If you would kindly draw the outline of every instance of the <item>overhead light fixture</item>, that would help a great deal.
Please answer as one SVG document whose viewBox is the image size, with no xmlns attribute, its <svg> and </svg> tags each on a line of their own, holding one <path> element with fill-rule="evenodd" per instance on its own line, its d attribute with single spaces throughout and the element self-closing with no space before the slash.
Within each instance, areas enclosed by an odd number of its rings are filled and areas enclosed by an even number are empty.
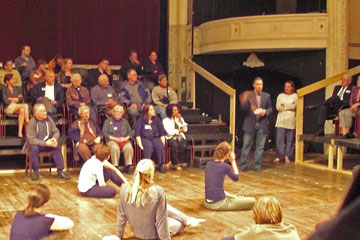
<svg viewBox="0 0 360 240">
<path fill-rule="evenodd" d="M 263 67 L 264 65 L 264 63 L 259 59 L 255 53 L 251 53 L 247 59 L 247 60 L 243 62 L 243 65 L 251 68 L 259 67 Z"/>
</svg>

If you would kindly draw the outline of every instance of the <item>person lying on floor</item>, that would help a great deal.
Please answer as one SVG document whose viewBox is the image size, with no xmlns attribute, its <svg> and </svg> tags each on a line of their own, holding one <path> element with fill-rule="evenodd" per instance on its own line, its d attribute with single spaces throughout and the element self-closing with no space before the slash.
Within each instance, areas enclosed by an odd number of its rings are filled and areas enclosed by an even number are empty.
<svg viewBox="0 0 360 240">
<path fill-rule="evenodd" d="M 253 218 L 256 224 L 249 226 L 251 227 L 244 228 L 241 232 L 232 237 L 223 238 L 222 240 L 249 240 L 256 239 L 260 240 L 264 239 L 269 240 L 300 240 L 298 233 L 294 225 L 285 223 L 281 223 L 282 219 L 282 213 L 280 204 L 275 197 L 270 196 L 268 197 L 262 197 L 257 200 L 254 206 L 253 211 Z"/>
<path fill-rule="evenodd" d="M 109 147 L 100 145 L 102 146 L 95 148 L 95 155 L 85 162 L 81 169 L 79 176 L 78 187 L 79 190 L 82 195 L 87 197 L 104 198 L 111 198 L 116 195 L 116 191 L 115 187 L 109 185 L 108 180 L 110 180 L 115 184 L 120 187 L 123 183 L 127 183 L 126 179 L 118 169 L 107 161 L 110 157 L 110 151 Z"/>
</svg>

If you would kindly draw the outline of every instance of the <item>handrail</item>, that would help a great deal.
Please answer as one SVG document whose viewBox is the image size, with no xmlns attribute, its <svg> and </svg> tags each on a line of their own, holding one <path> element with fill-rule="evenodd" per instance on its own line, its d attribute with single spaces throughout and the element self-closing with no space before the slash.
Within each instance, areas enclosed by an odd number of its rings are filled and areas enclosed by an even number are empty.
<svg viewBox="0 0 360 240">
<path fill-rule="evenodd" d="M 325 87 L 338 81 L 341 79 L 342 75 L 346 74 L 347 73 L 351 75 L 354 75 L 360 72 L 360 65 L 358 66 L 353 68 L 348 70 L 348 71 L 338 74 L 329 78 L 324 79 L 297 90 L 298 97 L 302 97 L 303 96 L 311 93 Z"/>
<path fill-rule="evenodd" d="M 303 163 L 303 152 L 304 144 L 302 140 L 301 142 L 300 136 L 303 135 L 303 123 L 304 101 L 304 96 L 323 88 L 340 80 L 343 75 L 346 74 L 354 75 L 360 73 L 360 65 L 349 70 L 333 76 L 319 81 L 297 90 L 298 98 L 296 112 L 296 138 L 295 157 L 296 163 Z"/>
<path fill-rule="evenodd" d="M 230 123 L 229 130 L 231 135 L 232 133 L 232 148 L 235 149 L 235 127 L 236 99 L 236 90 L 231 87 L 209 72 L 196 63 L 189 59 L 184 57 L 183 61 L 185 65 L 189 67 L 190 71 L 191 93 L 191 96 L 193 104 L 193 108 L 195 108 L 195 72 L 197 73 L 213 84 L 224 92 L 228 95 L 230 96 Z"/>
</svg>

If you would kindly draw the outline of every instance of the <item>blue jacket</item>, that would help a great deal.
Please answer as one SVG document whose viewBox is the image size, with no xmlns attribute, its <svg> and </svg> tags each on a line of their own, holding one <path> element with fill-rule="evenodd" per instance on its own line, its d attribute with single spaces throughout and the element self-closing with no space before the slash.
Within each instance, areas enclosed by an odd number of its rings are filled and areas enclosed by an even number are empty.
<svg viewBox="0 0 360 240">
<path fill-rule="evenodd" d="M 131 84 L 127 81 L 125 81 L 121 84 L 119 96 L 121 102 L 127 104 L 125 105 L 129 106 L 133 103 L 134 103 L 131 98 L 130 94 L 127 88 Z M 151 102 L 151 97 L 150 93 L 148 89 L 143 83 L 138 80 L 134 83 L 138 85 L 138 93 L 142 100 L 142 103 L 140 104 L 150 104 Z"/>
</svg>

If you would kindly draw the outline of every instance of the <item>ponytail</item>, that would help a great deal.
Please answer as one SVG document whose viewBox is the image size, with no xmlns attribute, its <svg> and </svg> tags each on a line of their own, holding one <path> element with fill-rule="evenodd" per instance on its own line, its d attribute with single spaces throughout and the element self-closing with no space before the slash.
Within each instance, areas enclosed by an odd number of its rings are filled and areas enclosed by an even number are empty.
<svg viewBox="0 0 360 240">
<path fill-rule="evenodd" d="M 28 197 L 28 204 L 26 208 L 24 210 L 24 216 L 26 217 L 33 216 L 37 214 L 35 210 L 37 208 L 41 207 L 50 200 L 50 192 L 47 186 L 42 184 L 38 184 L 32 189 Z"/>
</svg>

